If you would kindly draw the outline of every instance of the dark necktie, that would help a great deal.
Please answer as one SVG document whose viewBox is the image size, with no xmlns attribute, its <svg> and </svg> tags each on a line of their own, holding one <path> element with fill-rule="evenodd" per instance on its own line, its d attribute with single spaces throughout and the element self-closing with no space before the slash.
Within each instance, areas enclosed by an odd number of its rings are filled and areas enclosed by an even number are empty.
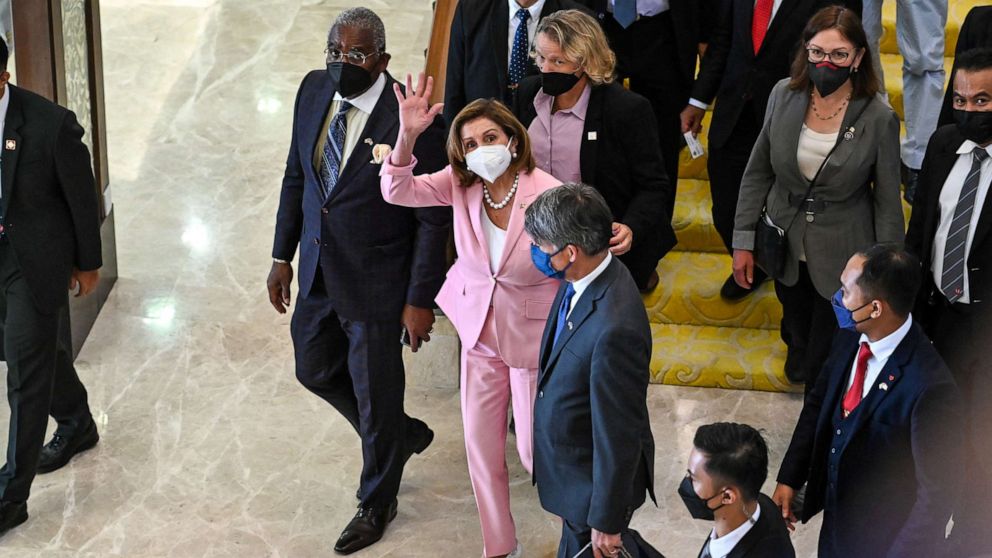
<svg viewBox="0 0 992 558">
<path fill-rule="evenodd" d="M 977 147 L 972 151 L 973 159 L 971 169 L 964 182 L 951 222 L 945 246 L 940 288 L 949 302 L 954 303 L 963 296 L 964 276 L 966 269 L 966 243 L 975 205 L 979 183 L 982 162 L 989 156 L 985 148 Z"/>
<path fill-rule="evenodd" d="M 559 338 L 566 326 L 566 321 L 570 308 L 572 299 L 575 293 L 574 287 L 571 282 L 568 282 L 559 308 L 555 332 L 552 347 L 556 345 Z"/>
<path fill-rule="evenodd" d="M 516 86 L 525 75 L 529 63 L 528 56 L 529 47 L 528 42 L 528 27 L 527 23 L 531 16 L 528 9 L 519 9 L 516 13 L 515 17 L 520 20 L 514 36 L 513 46 L 511 53 L 509 71 L 509 79 L 508 83 L 511 87 Z"/>
<path fill-rule="evenodd" d="M 857 361 L 854 380 L 843 400 L 843 417 L 846 418 L 855 410 L 862 400 L 863 390 L 866 378 L 867 366 L 868 361 L 872 354 L 869 346 L 867 342 L 862 342 L 857 357 Z"/>
<path fill-rule="evenodd" d="M 752 38 L 754 53 L 756 54 L 759 50 L 767 31 L 773 9 L 774 0 L 756 0 L 754 7 L 752 26 Z"/>
<path fill-rule="evenodd" d="M 614 0 L 614 18 L 621 27 L 625 29 L 629 27 L 637 18 L 636 0 Z"/>
<path fill-rule="evenodd" d="M 339 177 L 342 164 L 342 159 L 347 128 L 346 113 L 353 106 L 348 102 L 342 99 L 338 111 L 332 119 L 327 132 L 327 136 L 322 155 L 323 163 L 321 170 L 322 185 L 324 200 L 326 200 L 334 188 Z"/>
</svg>

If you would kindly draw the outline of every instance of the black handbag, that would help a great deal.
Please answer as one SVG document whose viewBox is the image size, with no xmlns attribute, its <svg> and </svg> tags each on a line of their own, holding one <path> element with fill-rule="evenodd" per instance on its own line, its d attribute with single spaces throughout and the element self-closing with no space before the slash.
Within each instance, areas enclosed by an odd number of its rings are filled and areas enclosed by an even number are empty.
<svg viewBox="0 0 992 558">
<path fill-rule="evenodd" d="M 771 221 L 767 214 L 767 204 L 768 194 L 759 218 L 755 226 L 755 242 L 753 252 L 755 264 L 759 267 L 772 279 L 779 280 L 783 277 L 788 255 L 788 233 L 802 209 L 802 201 L 785 229 L 778 226 Z M 844 133 L 839 132 L 837 140 L 822 162 L 810 183 L 802 200 L 811 200 L 810 196 L 818 178 L 826 163 L 843 140 L 853 138 L 854 124 L 858 121 L 871 101 L 868 101 L 861 109 L 849 128 Z"/>
</svg>

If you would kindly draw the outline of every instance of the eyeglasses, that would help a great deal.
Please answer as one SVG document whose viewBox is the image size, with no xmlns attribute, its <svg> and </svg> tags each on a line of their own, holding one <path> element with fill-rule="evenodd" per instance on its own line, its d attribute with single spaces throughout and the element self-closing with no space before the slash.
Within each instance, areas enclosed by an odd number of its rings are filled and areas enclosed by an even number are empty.
<svg viewBox="0 0 992 558">
<path fill-rule="evenodd" d="M 829 58 L 830 62 L 837 65 L 843 65 L 851 57 L 851 53 L 845 50 L 836 50 L 828 52 L 818 47 L 807 47 L 808 59 L 810 62 L 817 63 L 822 62 L 824 59 Z"/>
<path fill-rule="evenodd" d="M 375 52 L 371 54 L 366 54 L 356 50 L 353 50 L 345 53 L 337 49 L 332 49 L 329 47 L 324 49 L 327 62 L 341 62 L 346 60 L 348 62 L 355 65 L 364 65 L 367 60 L 374 56 L 382 54 L 380 51 Z"/>
</svg>

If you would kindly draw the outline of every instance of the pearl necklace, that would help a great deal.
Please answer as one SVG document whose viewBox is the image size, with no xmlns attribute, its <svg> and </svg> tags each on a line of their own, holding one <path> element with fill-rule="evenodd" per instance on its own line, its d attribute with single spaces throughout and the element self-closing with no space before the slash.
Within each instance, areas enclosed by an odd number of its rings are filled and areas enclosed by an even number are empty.
<svg viewBox="0 0 992 558">
<path fill-rule="evenodd" d="M 811 102 L 813 111 L 816 118 L 822 121 L 830 120 L 836 117 L 839 113 L 842 110 L 846 107 L 851 97 L 850 95 L 847 95 L 845 99 L 842 103 L 832 115 L 825 117 L 821 116 L 818 111 L 816 106 L 815 99 L 811 91 Z"/>
<path fill-rule="evenodd" d="M 507 206 L 517 190 L 519 179 L 519 173 L 517 173 L 511 188 L 500 203 L 494 203 L 488 188 L 483 181 L 483 193 L 485 202 L 494 210 L 499 210 Z"/>
</svg>

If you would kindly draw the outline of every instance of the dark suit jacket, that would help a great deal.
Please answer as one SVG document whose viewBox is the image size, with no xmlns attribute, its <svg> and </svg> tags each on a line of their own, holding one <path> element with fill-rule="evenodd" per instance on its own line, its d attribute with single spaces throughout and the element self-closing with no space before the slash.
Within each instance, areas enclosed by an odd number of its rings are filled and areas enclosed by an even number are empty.
<svg viewBox="0 0 992 558">
<path fill-rule="evenodd" d="M 592 87 L 585 120 L 580 151 L 581 181 L 596 187 L 606 200 L 616 219 L 632 229 L 637 256 L 654 264 L 676 245 L 677 240 L 666 208 L 674 196 L 674 185 L 666 175 L 651 105 L 647 99 L 614 83 Z M 540 76 L 533 76 L 520 82 L 515 110 L 518 119 L 528 128 L 536 117 L 533 101 L 541 86 Z M 595 134 L 595 140 L 590 140 L 590 134 Z"/>
<path fill-rule="evenodd" d="M 923 323 L 928 327 L 932 326 L 930 307 L 942 295 L 933 280 L 932 265 L 933 244 L 940 217 L 939 197 L 945 182 L 959 156 L 956 151 L 965 140 L 954 124 L 939 127 L 929 141 L 918 182 L 917 193 L 906 237 L 906 248 L 920 259 L 924 275 L 916 309 Z M 992 196 L 987 196 L 983 207 L 974 209 L 980 213 L 967 263 L 970 305 L 974 316 L 988 315 L 987 305 L 992 294 L 992 243 Z"/>
<path fill-rule="evenodd" d="M 698 0 L 670 0 L 668 12 L 672 20 L 672 29 L 675 35 L 676 45 L 677 70 L 683 83 L 691 83 L 695 74 L 698 45 L 700 41 L 700 24 Z M 649 80 L 656 75 L 658 82 L 664 85 L 670 81 L 660 70 L 665 69 L 658 66 L 659 62 L 653 55 L 637 60 L 618 60 L 618 72 L 625 77 L 633 74 Z M 612 13 L 608 8 L 608 0 L 577 0 L 592 10 L 602 23 L 613 18 Z"/>
<path fill-rule="evenodd" d="M 461 0 L 456 7 L 450 32 L 444 99 L 444 117 L 449 127 L 455 116 L 469 103 L 480 98 L 492 98 L 508 102 L 513 99 L 507 86 L 509 26 L 509 9 L 507 0 Z M 561 9 L 586 9 L 574 0 L 547 0 L 541 12 L 541 19 Z M 527 76 L 540 73 L 533 64 L 528 64 Z"/>
<path fill-rule="evenodd" d="M 767 495 L 759 494 L 758 502 L 762 512 L 758 520 L 725 558 L 795 558 L 795 553 L 787 527 L 776 504 Z M 699 554 L 702 558 L 708 540 L 704 544 Z"/>
<path fill-rule="evenodd" d="M 411 209 L 385 203 L 380 191 L 379 165 L 371 163 L 373 143 L 394 145 L 399 129 L 398 106 L 393 90 L 394 79 L 387 75 L 387 83 L 362 133 L 369 141 L 360 141 L 346 163 L 335 188 L 325 202 L 321 193 L 319 172 L 312 163 L 315 147 L 335 92 L 324 70 L 314 70 L 305 77 L 299 89 L 294 110 L 293 134 L 283 181 L 274 238 L 273 257 L 290 261 L 300 245 L 298 269 L 300 296 L 308 296 L 318 269 L 322 272 L 327 294 L 336 312 L 344 318 L 359 321 L 398 319 L 404 303 L 432 309 L 434 297 L 443 281 L 446 268 L 446 245 L 450 227 L 451 214 L 448 208 Z M 439 120 L 418 139 L 414 152 L 419 162 L 416 173 L 435 172 L 446 165 L 442 124 Z"/>
<path fill-rule="evenodd" d="M 66 304 L 69 280 L 73 266 L 84 271 L 96 270 L 102 266 L 100 227 L 101 219 L 89 151 L 81 139 L 84 133 L 73 112 L 29 91 L 7 84 L 6 94 L 10 96 L 4 127 L 2 152 L 0 156 L 2 191 L 0 201 L 6 234 L 15 253 L 23 275 L 31 290 L 35 305 L 42 312 L 53 313 Z"/>
<path fill-rule="evenodd" d="M 796 489 L 808 484 L 800 520 L 806 522 L 833 500 L 836 507 L 827 510 L 833 528 L 828 530 L 825 518 L 821 538 L 830 536 L 837 551 L 848 557 L 934 557 L 944 555 L 944 532 L 958 493 L 958 479 L 962 472 L 962 400 L 950 372 L 918 324 L 914 324 L 880 372 L 878 383 L 850 417 L 840 423 L 840 429 L 851 429 L 846 444 L 834 445 L 834 418 L 844 396 L 853 361 L 858 350 L 860 334 L 840 329 L 817 382 L 807 398 L 778 475 L 778 481 Z M 832 452 L 840 452 L 836 486 L 828 479 L 828 459 Z"/>
<path fill-rule="evenodd" d="M 554 346 L 550 347 L 564 290 L 564 283 L 552 306 L 541 345 L 541 366 L 534 412 L 534 480 L 544 509 L 579 525 L 586 525 L 607 533 L 618 533 L 627 525 L 633 512 L 644 502 L 646 489 L 653 495 L 654 446 L 646 403 L 651 347 L 651 336 L 646 313 L 639 293 L 629 273 L 621 263 L 613 260 L 580 297 L 568 318 L 569 326 Z"/>
<path fill-rule="evenodd" d="M 722 148 L 741 117 L 753 118 L 758 123 L 763 122 L 766 106 L 772 89 L 778 81 L 789 76 L 790 66 L 801 41 L 801 35 L 807 21 L 820 7 L 837 3 L 829 0 L 798 0 L 783 2 L 772 20 L 759 51 L 755 55 L 751 31 L 754 9 L 754 0 L 727 0 L 721 4 L 722 13 L 714 19 L 716 23 L 709 36 L 709 45 L 692 88 L 691 97 L 708 104 L 716 102 L 708 135 L 709 146 Z M 753 112 L 742 114 L 748 102 Z"/>
<path fill-rule="evenodd" d="M 975 6 L 969 12 L 959 31 L 958 37 L 955 49 L 955 60 L 961 53 L 974 48 L 992 48 L 992 6 Z M 954 76 L 957 67 L 956 61 L 952 68 L 941 111 L 937 127 L 953 123 L 952 104 Z"/>
</svg>

